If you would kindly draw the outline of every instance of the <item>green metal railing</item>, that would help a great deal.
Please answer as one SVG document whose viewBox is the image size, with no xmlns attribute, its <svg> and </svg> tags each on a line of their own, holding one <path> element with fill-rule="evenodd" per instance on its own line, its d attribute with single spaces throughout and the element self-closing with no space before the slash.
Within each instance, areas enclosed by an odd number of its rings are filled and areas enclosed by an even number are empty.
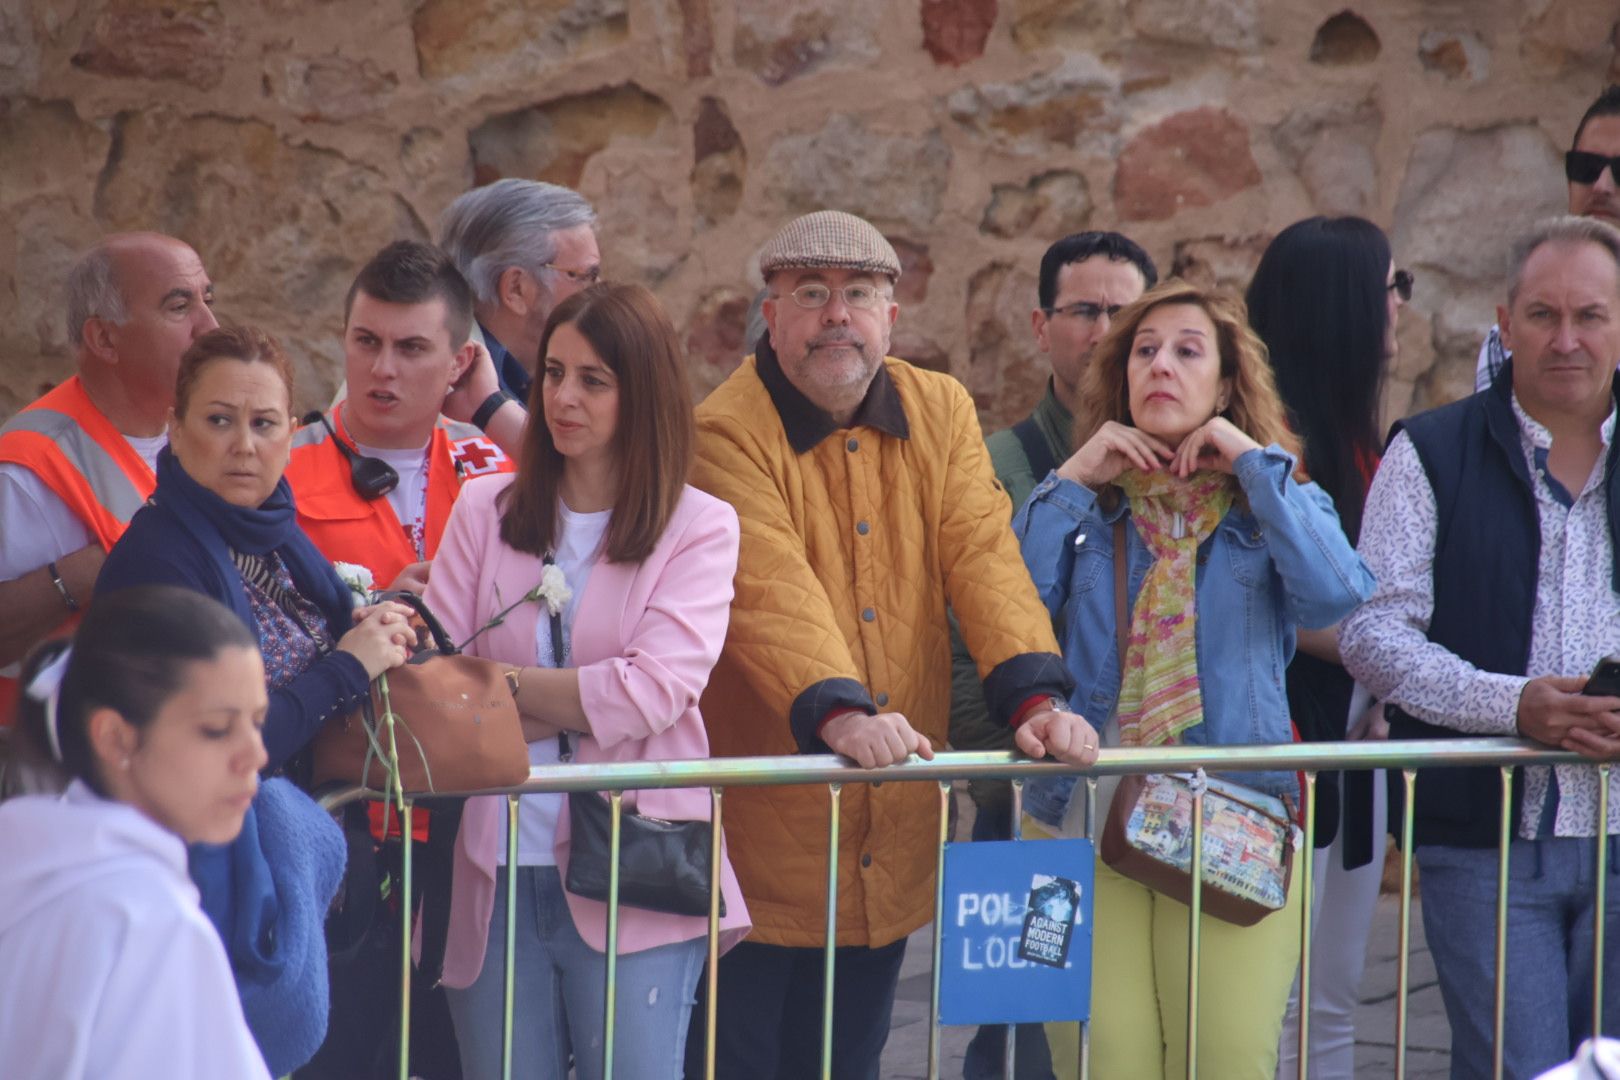
<svg viewBox="0 0 1620 1080">
<path fill-rule="evenodd" d="M 1436 741 L 1397 741 L 1210 748 L 1193 746 L 1105 749 L 1093 769 L 1083 770 L 1003 752 L 956 752 L 879 769 L 863 769 L 831 755 L 534 767 L 525 783 L 513 789 L 451 793 L 433 796 L 496 795 L 508 798 L 508 866 L 517 866 L 517 814 L 521 794 L 602 790 L 609 793 L 613 866 L 606 915 L 603 1076 L 613 1077 L 619 899 L 617 867 L 624 790 L 709 787 L 714 831 L 709 917 L 705 1045 L 706 1077 L 714 1076 L 723 788 L 826 783 L 829 805 L 821 1075 L 830 1080 L 836 937 L 840 792 L 850 783 L 935 782 L 940 794 L 927 1076 L 939 1078 L 941 1066 L 939 1008 L 944 856 L 952 781 L 963 779 L 1012 779 L 1016 838 L 1023 781 L 1061 772 L 1085 775 L 1086 835 L 1096 834 L 1096 776 L 1203 770 L 1214 772 L 1295 771 L 1305 772 L 1303 819 L 1307 838 L 1314 832 L 1317 772 L 1377 768 L 1400 770 L 1406 795 L 1401 826 L 1401 886 L 1395 1029 L 1395 1077 L 1405 1077 L 1412 877 L 1413 793 L 1417 768 L 1498 766 L 1503 794 L 1499 841 L 1494 1038 L 1496 1077 L 1502 1077 L 1509 842 L 1515 826 L 1510 813 L 1514 768 L 1527 765 L 1581 764 L 1598 770 L 1601 780 L 1595 832 L 1600 838 L 1607 832 L 1609 764 L 1595 765 L 1577 755 L 1517 739 L 1479 738 Z M 1301 891 L 1299 1076 L 1304 1080 L 1308 1061 L 1313 847 L 1302 844 L 1297 876 Z M 1201 890 L 1191 889 L 1188 958 L 1187 1078 L 1196 1078 Z M 510 1079 L 514 1009 L 516 874 L 507 874 L 503 1076 Z M 1601 1032 L 1607 843 L 1597 843 L 1592 1032 Z M 403 921 L 399 1077 L 408 1080 L 411 918 Z M 1192 874 L 1201 877 L 1204 796 L 1195 788 L 1192 822 Z M 404 904 L 411 910 L 411 799 L 406 799 L 402 815 Z M 330 792 L 321 800 L 328 809 L 382 794 L 355 787 Z M 1090 1025 L 1081 1023 L 1079 1076 L 1089 1075 Z M 1011 1076 L 1015 1042 L 1009 1029 L 1005 1064 Z"/>
</svg>

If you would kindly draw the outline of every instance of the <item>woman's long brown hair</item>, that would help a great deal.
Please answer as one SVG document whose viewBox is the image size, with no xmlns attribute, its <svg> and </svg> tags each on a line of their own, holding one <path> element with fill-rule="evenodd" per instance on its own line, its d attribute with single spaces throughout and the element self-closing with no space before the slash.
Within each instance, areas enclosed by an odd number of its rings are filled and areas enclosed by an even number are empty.
<svg viewBox="0 0 1620 1080">
<path fill-rule="evenodd" d="M 569 297 L 551 313 L 540 341 L 538 370 L 528 399 L 529 414 L 515 480 L 501 498 L 500 538 L 513 549 L 540 556 L 552 550 L 557 541 L 561 483 L 565 460 L 556 447 L 544 417 L 545 358 L 555 329 L 571 324 L 618 378 L 619 412 L 611 449 L 620 479 L 604 544 L 604 556 L 612 562 L 631 563 L 645 559 L 656 546 L 680 498 L 692 465 L 695 422 L 678 336 L 666 312 L 651 292 L 641 285 L 601 283 Z"/>
</svg>

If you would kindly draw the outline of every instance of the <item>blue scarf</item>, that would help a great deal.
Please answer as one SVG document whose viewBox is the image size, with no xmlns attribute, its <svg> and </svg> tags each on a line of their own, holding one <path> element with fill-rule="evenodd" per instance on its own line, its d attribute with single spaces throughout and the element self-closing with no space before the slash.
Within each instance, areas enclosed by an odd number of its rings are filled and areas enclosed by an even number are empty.
<svg viewBox="0 0 1620 1080">
<path fill-rule="evenodd" d="M 189 849 L 189 873 L 199 889 L 201 905 L 225 944 L 246 1019 L 272 1076 L 283 1076 L 311 1060 L 325 1038 L 329 1008 L 329 990 L 324 925 L 325 913 L 343 875 L 348 848 L 334 820 L 290 781 L 273 778 L 262 783 L 237 839 L 226 845 L 193 844 Z"/>
<path fill-rule="evenodd" d="M 287 480 L 283 476 L 268 499 L 256 509 L 246 509 L 232 505 L 188 475 L 167 446 L 159 452 L 153 500 L 176 516 L 210 553 L 222 582 L 241 581 L 241 576 L 231 559 L 231 550 L 251 555 L 276 554 L 287 568 L 299 594 L 319 607 L 335 637 L 340 637 L 351 626 L 352 593 L 298 525 L 294 500 Z M 227 603 L 250 629 L 257 630 L 245 587 L 228 591 Z"/>
</svg>

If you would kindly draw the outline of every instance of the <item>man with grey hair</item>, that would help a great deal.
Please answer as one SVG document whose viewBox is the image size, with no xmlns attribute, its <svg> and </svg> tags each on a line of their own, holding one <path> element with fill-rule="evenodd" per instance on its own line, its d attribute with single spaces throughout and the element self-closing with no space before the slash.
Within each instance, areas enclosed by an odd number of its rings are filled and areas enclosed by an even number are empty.
<svg viewBox="0 0 1620 1080">
<path fill-rule="evenodd" d="M 1540 223 L 1514 250 L 1506 306 L 1496 310 L 1511 358 L 1492 385 L 1466 399 L 1410 418 L 1399 425 L 1368 494 L 1359 548 L 1379 582 L 1375 596 L 1344 621 L 1339 642 L 1347 670 L 1388 708 L 1394 738 L 1518 735 L 1602 761 L 1620 759 L 1620 685 L 1587 679 L 1597 663 L 1620 653 L 1620 448 L 1614 439 L 1620 353 L 1620 232 L 1599 220 L 1565 216 Z M 1620 833 L 1620 791 L 1610 784 L 1608 820 L 1598 827 L 1599 773 L 1589 766 L 1522 768 L 1511 796 L 1504 1059 L 1508 1076 L 1534 1076 L 1568 1059 L 1592 1022 L 1595 839 Z M 1504 807 L 1497 768 L 1445 769 L 1420 772 L 1415 799 L 1415 856 L 1422 875 L 1424 925 L 1452 1029 L 1452 1077 L 1492 1075 L 1498 822 Z M 1620 934 L 1620 887 L 1611 881 L 1604 921 L 1611 942 Z M 1620 986 L 1620 950 L 1610 947 L 1601 961 L 1610 988 Z M 1604 997 L 1604 1029 L 1620 1029 L 1620 993 Z"/>
<path fill-rule="evenodd" d="M 173 402 L 180 358 L 195 338 L 218 325 L 212 312 L 213 287 L 197 253 L 180 240 L 154 232 L 109 235 L 86 252 L 71 269 L 66 286 L 68 335 L 77 348 L 77 374 L 22 410 L 0 430 L 0 611 L 0 717 L 10 716 L 17 664 L 33 645 L 60 627 L 87 604 L 104 555 L 155 486 L 154 463 L 166 440 L 167 417 Z"/>
<path fill-rule="evenodd" d="M 949 602 L 978 667 L 989 712 L 1025 753 L 1085 765 L 1097 757 L 1097 733 L 1064 702 L 1070 684 L 1047 613 L 1024 566 L 970 397 L 958 380 L 885 356 L 899 308 L 892 295 L 901 268 L 893 247 L 870 223 L 847 213 L 821 210 L 789 222 L 760 254 L 766 332 L 740 367 L 700 405 L 693 483 L 734 505 L 742 528 L 729 635 L 701 701 L 715 757 L 837 752 L 870 769 L 931 755 L 945 743 L 950 693 Z M 757 1080 L 815 1075 L 820 1048 L 828 805 L 824 788 L 770 787 L 729 790 L 725 822 L 731 862 L 748 902 L 753 934 L 727 954 L 721 975 L 716 1076 Z M 932 917 L 939 797 L 920 784 L 852 785 L 842 792 L 832 1058 L 836 1075 L 856 1080 L 877 1077 L 907 935 Z M 702 1075 L 703 1024 L 688 1039 L 687 1076 Z"/>
<path fill-rule="evenodd" d="M 537 365 L 540 336 L 553 308 L 564 299 L 600 279 L 601 266 L 595 233 L 597 215 L 587 200 L 570 189 L 553 184 L 508 177 L 464 193 L 448 206 L 441 221 L 440 246 L 448 253 L 474 290 L 477 327 L 474 337 L 487 349 L 488 360 L 481 356 L 445 404 L 445 416 L 477 425 L 510 454 L 516 454 L 526 414 L 524 408 Z"/>
</svg>

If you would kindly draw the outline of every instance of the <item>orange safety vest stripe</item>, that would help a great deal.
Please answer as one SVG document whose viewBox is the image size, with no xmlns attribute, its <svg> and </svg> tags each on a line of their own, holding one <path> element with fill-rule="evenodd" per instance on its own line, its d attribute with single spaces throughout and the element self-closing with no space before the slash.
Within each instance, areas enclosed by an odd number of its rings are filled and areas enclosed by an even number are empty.
<svg viewBox="0 0 1620 1080">
<path fill-rule="evenodd" d="M 145 461 L 92 403 L 76 375 L 18 413 L 0 431 L 0 462 L 16 463 L 33 471 L 81 520 L 105 549 L 112 549 L 133 515 L 155 489 L 155 476 Z"/>
<path fill-rule="evenodd" d="M 386 497 L 367 501 L 353 489 L 348 462 L 320 424 L 301 428 L 295 437 L 286 476 L 293 490 L 301 527 L 328 560 L 357 563 L 370 569 L 378 587 L 386 587 L 405 566 L 418 560 L 407 533 Z M 428 488 L 424 513 L 423 557 L 433 559 L 465 477 L 482 473 L 509 472 L 514 467 L 511 459 L 473 428 L 441 420 L 430 438 Z M 341 404 L 331 417 L 340 438 L 353 445 L 343 425 Z"/>
<path fill-rule="evenodd" d="M 104 550 L 110 550 L 121 536 L 132 517 L 155 489 L 155 476 L 148 465 L 89 398 L 76 374 L 19 412 L 0 429 L 0 462 L 16 464 L 31 470 L 76 515 Z M 15 678 L 0 676 L 0 727 L 11 723 L 21 691 Z M 66 634 L 79 620 L 66 619 L 52 634 Z"/>
</svg>

